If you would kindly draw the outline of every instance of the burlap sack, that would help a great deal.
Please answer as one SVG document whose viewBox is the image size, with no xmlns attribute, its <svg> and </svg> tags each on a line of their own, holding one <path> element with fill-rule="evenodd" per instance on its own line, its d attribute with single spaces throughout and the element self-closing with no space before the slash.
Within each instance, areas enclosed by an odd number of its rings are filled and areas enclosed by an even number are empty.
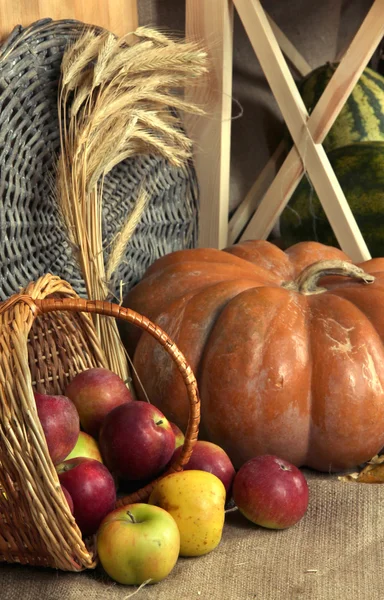
<svg viewBox="0 0 384 600">
<path fill-rule="evenodd" d="M 228 513 L 222 542 L 216 550 L 204 557 L 179 560 L 171 574 L 161 583 L 143 588 L 134 595 L 135 600 L 367 600 L 384 600 L 384 486 L 339 482 L 336 476 L 322 475 L 306 472 L 310 486 L 310 504 L 307 514 L 299 524 L 287 530 L 270 531 L 252 525 L 237 513 Z M 115 584 L 100 570 L 75 574 L 3 564 L 0 568 L 0 600 L 124 600 L 138 588 Z"/>
</svg>

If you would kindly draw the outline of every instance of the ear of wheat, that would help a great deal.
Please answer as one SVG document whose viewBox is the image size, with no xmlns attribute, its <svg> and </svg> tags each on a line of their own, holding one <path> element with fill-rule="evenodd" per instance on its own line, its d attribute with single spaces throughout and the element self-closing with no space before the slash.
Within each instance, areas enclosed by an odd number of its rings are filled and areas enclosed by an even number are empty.
<svg viewBox="0 0 384 600">
<path fill-rule="evenodd" d="M 61 144 L 61 153 L 58 165 L 57 188 L 58 202 L 69 240 L 75 252 L 85 281 L 88 298 L 104 300 L 108 297 L 110 281 L 124 255 L 125 248 L 139 221 L 148 201 L 149 195 L 144 182 L 133 210 L 115 239 L 108 242 L 112 247 L 105 265 L 102 232 L 102 194 L 104 177 L 119 162 L 129 157 L 144 153 L 159 154 L 174 165 L 181 166 L 191 155 L 191 142 L 185 134 L 175 110 L 202 113 L 202 109 L 184 101 L 179 91 L 207 71 L 207 57 L 205 51 L 195 42 L 176 41 L 157 31 L 140 27 L 133 33 L 118 39 L 109 32 L 97 32 L 89 28 L 65 53 L 62 63 L 58 102 Z M 104 317 L 96 317 L 95 323 L 108 366 L 125 380 L 129 379 L 125 356 L 115 322 Z"/>
</svg>

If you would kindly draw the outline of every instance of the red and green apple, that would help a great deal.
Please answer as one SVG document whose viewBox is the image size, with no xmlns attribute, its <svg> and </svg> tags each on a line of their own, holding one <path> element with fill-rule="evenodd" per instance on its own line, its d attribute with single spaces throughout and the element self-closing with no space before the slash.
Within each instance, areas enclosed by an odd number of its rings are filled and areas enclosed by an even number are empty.
<svg viewBox="0 0 384 600">
<path fill-rule="evenodd" d="M 97 551 L 101 564 L 108 575 L 118 583 L 132 585 L 140 585 L 144 582 L 155 583 L 164 579 L 171 571 L 175 565 L 179 555 L 180 545 L 180 536 L 178 527 L 173 517 L 167 512 L 161 508 L 143 503 L 137 503 L 118 508 L 106 516 L 100 525 L 97 535 Z"/>
<path fill-rule="evenodd" d="M 112 473 L 119 478 L 128 481 L 144 480 L 155 477 L 162 471 L 171 458 L 175 448 L 175 436 L 169 422 L 160 410 L 151 404 L 143 401 L 135 401 L 130 403 L 126 403 L 113 409 L 106 417 L 101 428 L 99 438 L 99 447 L 105 464 Z"/>
<path fill-rule="evenodd" d="M 129 402 L 133 401 L 133 396 L 124 382 L 118 375 L 107 369 L 103 368 L 90 368 L 79 373 L 75 376 L 66 388 L 65 393 L 72 401 L 76 407 L 80 417 L 80 422 L 83 429 L 89 434 L 97 439 L 98 434 L 102 423 L 105 417 L 111 410 L 120 405 Z"/>
<path fill-rule="evenodd" d="M 256 524 L 267 528 L 278 529 L 288 528 L 301 520 L 307 510 L 309 498 L 308 484 L 303 474 L 298 468 L 287 461 L 273 455 L 260 455 L 244 463 L 236 474 L 233 484 L 233 500 L 242 514 L 249 520 Z"/>
<path fill-rule="evenodd" d="M 65 461 L 56 467 L 61 485 L 66 488 L 72 498 L 74 509 L 73 513 L 78 526 L 85 537 L 95 533 L 104 517 L 115 508 L 116 496 L 116 490 L 113 478 L 106 467 L 99 461 L 80 457 Z"/>
<path fill-rule="evenodd" d="M 81 457 L 97 460 L 100 462 L 103 462 L 97 441 L 91 436 L 84 431 L 80 431 L 78 439 L 73 449 L 70 453 L 65 460 Z"/>
<path fill-rule="evenodd" d="M 79 417 L 75 406 L 68 397 L 61 395 L 53 395 L 43 394 L 35 392 L 34 395 L 38 415 L 46 440 L 49 453 L 53 463 L 56 465 L 63 461 L 67 455 L 71 452 L 75 445 L 79 435 L 80 430 Z"/>
<path fill-rule="evenodd" d="M 170 421 L 170 424 L 175 436 L 175 449 L 176 449 L 184 444 L 185 437 L 184 434 L 180 428 L 174 423 Z"/>
<path fill-rule="evenodd" d="M 225 487 L 228 499 L 229 498 L 233 481 L 235 474 L 235 469 L 229 457 L 221 447 L 208 441 L 198 440 L 194 445 L 191 456 L 188 462 L 183 468 L 185 470 L 202 470 L 214 474 L 221 480 Z M 175 449 L 172 461 L 180 455 L 182 448 Z"/>
</svg>

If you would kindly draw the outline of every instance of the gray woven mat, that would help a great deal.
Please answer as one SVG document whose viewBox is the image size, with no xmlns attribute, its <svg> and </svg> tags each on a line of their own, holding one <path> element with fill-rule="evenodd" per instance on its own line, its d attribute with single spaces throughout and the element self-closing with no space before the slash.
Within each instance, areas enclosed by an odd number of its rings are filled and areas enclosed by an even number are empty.
<svg viewBox="0 0 384 600">
<path fill-rule="evenodd" d="M 51 193 L 55 165 L 60 148 L 57 113 L 57 90 L 62 56 L 66 45 L 80 34 L 84 25 L 76 21 L 54 21 L 46 19 L 25 28 L 17 27 L 0 49 L 0 300 L 4 299 L 45 272 L 52 272 L 68 280 L 81 295 L 85 294 L 84 283 L 64 234 Z M 127 248 L 125 259 L 116 275 L 113 293 L 117 294 L 121 278 L 125 283 L 124 292 L 140 279 L 146 268 L 158 257 L 175 250 L 196 246 L 198 206 L 196 178 L 191 164 L 184 169 L 173 168 L 159 157 L 141 156 L 121 162 L 107 177 L 104 187 L 103 236 L 106 255 L 112 238 L 119 230 L 134 204 L 139 185 L 143 180 L 150 193 L 151 200 Z"/>
</svg>

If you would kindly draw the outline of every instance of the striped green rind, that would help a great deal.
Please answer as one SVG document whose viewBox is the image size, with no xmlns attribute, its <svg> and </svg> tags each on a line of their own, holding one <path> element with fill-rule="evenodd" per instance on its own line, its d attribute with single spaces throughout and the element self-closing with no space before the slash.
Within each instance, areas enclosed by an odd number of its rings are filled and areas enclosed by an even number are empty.
<svg viewBox="0 0 384 600">
<path fill-rule="evenodd" d="M 363 142 L 350 145 L 331 151 L 328 156 L 334 170 L 369 249 L 373 257 L 384 256 L 384 142 Z M 280 221 L 281 233 L 285 246 L 289 246 L 300 241 L 313 240 L 329 245 L 338 246 L 336 238 L 314 190 L 305 176 L 300 183 L 283 213 Z"/>
<path fill-rule="evenodd" d="M 325 139 L 323 145 L 327 152 L 339 147 L 362 141 L 384 141 L 384 78 L 371 69 L 366 68 L 360 78 Z M 327 64 L 316 69 L 300 82 L 298 88 L 309 113 L 311 113 L 336 69 L 337 65 Z"/>
</svg>

